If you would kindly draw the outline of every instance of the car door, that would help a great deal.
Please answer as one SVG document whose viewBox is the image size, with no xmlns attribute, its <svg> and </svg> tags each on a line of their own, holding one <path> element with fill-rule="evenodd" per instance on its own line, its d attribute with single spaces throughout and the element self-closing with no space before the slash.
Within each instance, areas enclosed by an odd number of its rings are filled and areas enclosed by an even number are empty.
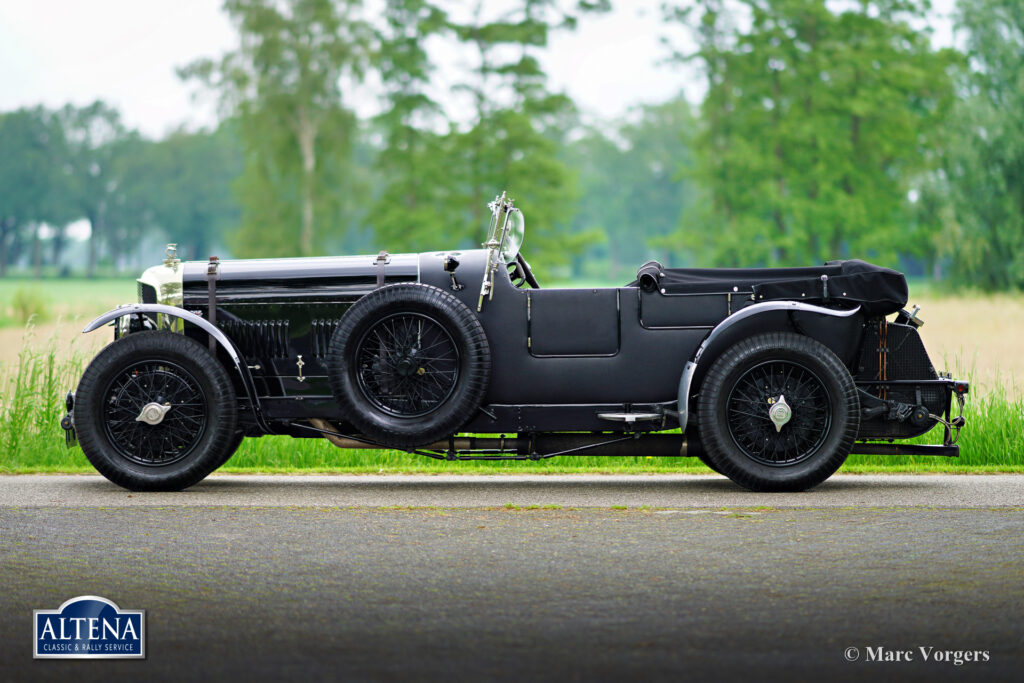
<svg viewBox="0 0 1024 683">
<path fill-rule="evenodd" d="M 540 289 L 527 292 L 527 343 L 530 354 L 535 357 L 607 357 L 617 355 L 620 349 L 620 295 L 618 289 Z"/>
</svg>

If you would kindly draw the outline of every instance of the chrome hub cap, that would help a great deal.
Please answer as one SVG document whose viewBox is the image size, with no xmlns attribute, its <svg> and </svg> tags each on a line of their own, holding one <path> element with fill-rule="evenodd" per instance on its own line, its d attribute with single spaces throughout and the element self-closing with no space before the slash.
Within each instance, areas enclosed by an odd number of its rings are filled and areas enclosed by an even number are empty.
<svg viewBox="0 0 1024 683">
<path fill-rule="evenodd" d="M 769 411 L 769 416 L 776 429 L 777 433 L 781 432 L 782 427 L 789 422 L 792 417 L 792 411 L 785 399 L 784 395 L 780 395 L 775 401 Z"/>
<path fill-rule="evenodd" d="M 745 456 L 758 463 L 768 466 L 789 466 L 805 460 L 816 454 L 829 435 L 832 419 L 830 395 L 822 380 L 806 366 L 788 360 L 771 359 L 751 367 L 741 374 L 730 390 L 726 403 L 729 433 L 736 446 Z"/>
<path fill-rule="evenodd" d="M 163 420 L 165 415 L 172 408 L 169 403 L 162 405 L 155 402 L 150 402 L 145 405 L 135 420 L 139 422 L 143 422 L 154 426 L 160 424 Z"/>
</svg>

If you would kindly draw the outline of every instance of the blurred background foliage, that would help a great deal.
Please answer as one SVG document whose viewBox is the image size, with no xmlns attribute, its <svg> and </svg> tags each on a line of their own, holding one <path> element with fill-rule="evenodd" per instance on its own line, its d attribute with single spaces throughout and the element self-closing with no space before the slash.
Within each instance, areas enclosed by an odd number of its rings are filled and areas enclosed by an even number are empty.
<svg viewBox="0 0 1024 683">
<path fill-rule="evenodd" d="M 356 0 L 228 0 L 223 4 L 239 35 L 238 50 L 180 66 L 180 76 L 219 98 L 222 121 L 215 130 L 181 130 L 153 140 L 125 127 L 117 110 L 102 102 L 53 110 L 39 107 L 0 113 L 0 274 L 103 276 L 152 264 L 162 242 L 175 240 L 186 258 L 286 256 L 472 247 L 483 238 L 487 201 L 504 188 L 525 211 L 529 226 L 525 252 L 542 276 L 624 282 L 650 257 L 672 265 L 729 266 L 806 265 L 836 258 L 860 257 L 922 275 L 990 291 L 1024 288 L 1024 5 L 1018 0 L 959 0 L 955 20 L 960 49 L 935 49 L 930 40 L 928 0 L 677 0 L 664 4 L 665 21 L 688 29 L 689 47 L 666 43 L 665 58 L 697 66 L 705 85 L 702 103 L 678 99 L 638 108 L 623 120 L 585 121 L 567 95 L 550 88 L 542 63 L 550 38 L 609 8 L 608 0 L 524 0 L 502 17 L 485 13 L 482 0 L 456 16 L 447 0 L 383 0 L 373 13 Z M 448 43 L 470 54 L 451 88 L 440 87 L 428 45 Z M 360 120 L 349 97 L 352 83 L 378 82 L 384 113 Z M 456 94 L 467 104 L 455 121 L 447 116 L 442 101 Z M 88 225 L 86 241 L 72 239 L 69 225 Z"/>
</svg>

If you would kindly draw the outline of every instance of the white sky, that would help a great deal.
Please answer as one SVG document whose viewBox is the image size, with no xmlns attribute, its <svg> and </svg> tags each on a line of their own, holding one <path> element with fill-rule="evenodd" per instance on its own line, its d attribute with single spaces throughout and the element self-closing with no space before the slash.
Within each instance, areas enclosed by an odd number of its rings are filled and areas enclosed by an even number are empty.
<svg viewBox="0 0 1024 683">
<path fill-rule="evenodd" d="M 127 124 L 155 137 L 183 124 L 193 127 L 216 121 L 211 97 L 193 98 L 196 88 L 179 80 L 174 69 L 200 57 L 217 56 L 234 45 L 235 31 L 220 9 L 221 0 L 0 0 L 0 111 L 39 104 L 55 107 L 70 101 L 81 106 L 100 97 L 120 109 Z M 682 91 L 692 100 L 699 99 L 703 88 L 694 74 L 658 63 L 666 54 L 658 39 L 671 29 L 676 37 L 683 35 L 678 28 L 665 26 L 658 9 L 662 0 L 613 0 L 616 9 L 608 16 L 584 18 L 576 32 L 555 34 L 546 62 L 553 87 L 566 90 L 585 112 L 603 117 L 620 116 L 637 103 L 662 101 Z M 936 10 L 934 43 L 948 46 L 954 41 L 947 18 L 955 0 L 933 0 Z M 372 89 L 362 88 L 349 103 L 363 115 L 376 112 L 378 105 Z"/>
</svg>

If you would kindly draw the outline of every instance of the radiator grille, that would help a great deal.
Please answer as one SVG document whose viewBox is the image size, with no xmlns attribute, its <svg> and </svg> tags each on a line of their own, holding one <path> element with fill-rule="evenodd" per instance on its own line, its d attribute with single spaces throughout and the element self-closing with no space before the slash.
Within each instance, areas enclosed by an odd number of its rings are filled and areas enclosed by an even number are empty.
<svg viewBox="0 0 1024 683">
<path fill-rule="evenodd" d="M 139 282 L 137 283 L 138 297 L 139 302 L 146 304 L 153 304 L 157 303 L 156 292 L 155 288 L 150 285 Z"/>
</svg>

